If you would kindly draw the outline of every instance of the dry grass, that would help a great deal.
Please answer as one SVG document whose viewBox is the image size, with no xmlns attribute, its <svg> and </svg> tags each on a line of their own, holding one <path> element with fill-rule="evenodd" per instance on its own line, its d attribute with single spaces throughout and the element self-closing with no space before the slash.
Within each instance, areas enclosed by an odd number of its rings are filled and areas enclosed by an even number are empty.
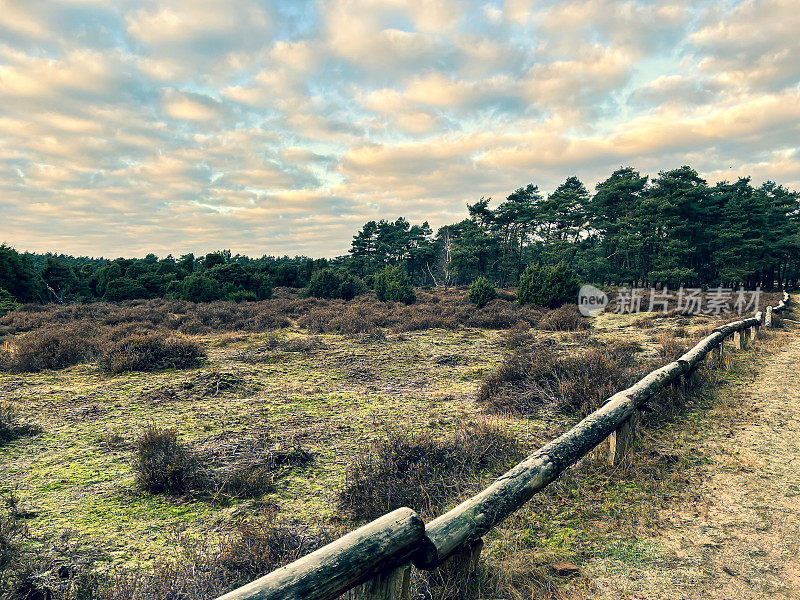
<svg viewBox="0 0 800 600">
<path fill-rule="evenodd" d="M 35 372 L 47 369 L 59 369 L 94 360 L 99 352 L 98 333 L 96 327 L 82 323 L 65 325 L 47 323 L 43 326 L 23 336 L 0 355 L 0 364 L 4 370 L 19 372 Z"/>
<path fill-rule="evenodd" d="M 238 521 L 211 540 L 194 538 L 185 534 L 176 533 L 171 544 L 173 556 L 158 558 L 150 570 L 117 570 L 100 575 L 68 545 L 43 554 L 27 551 L 20 546 L 19 539 L 24 533 L 24 526 L 12 517 L 0 517 L 0 593 L 4 600 L 87 600 L 93 598 L 108 600 L 212 600 L 310 552 L 328 541 L 328 533 L 277 520 L 278 511 L 276 505 L 265 505 L 260 516 Z"/>
<path fill-rule="evenodd" d="M 209 497 L 219 502 L 235 498 L 242 499 L 258 498 L 275 490 L 276 481 L 293 468 L 306 466 L 313 457 L 299 445 L 276 446 L 271 437 L 265 435 L 234 441 L 232 457 L 226 454 L 227 445 L 218 445 L 210 452 L 200 452 L 179 441 L 175 429 L 162 429 L 150 424 L 135 441 L 133 467 L 138 483 L 150 493 L 164 493 L 176 495 L 191 493 Z M 215 437 L 221 440 L 228 436 L 222 434 Z"/>
<path fill-rule="evenodd" d="M 671 330 L 667 330 L 658 334 L 655 339 L 657 349 L 658 357 L 663 363 L 674 361 L 687 351 L 694 343 L 690 344 L 688 340 L 679 339 L 675 332 Z"/>
<path fill-rule="evenodd" d="M 0 445 L 24 436 L 36 435 L 41 432 L 40 428 L 32 424 L 20 422 L 19 413 L 15 406 L 7 402 L 0 402 Z"/>
</svg>

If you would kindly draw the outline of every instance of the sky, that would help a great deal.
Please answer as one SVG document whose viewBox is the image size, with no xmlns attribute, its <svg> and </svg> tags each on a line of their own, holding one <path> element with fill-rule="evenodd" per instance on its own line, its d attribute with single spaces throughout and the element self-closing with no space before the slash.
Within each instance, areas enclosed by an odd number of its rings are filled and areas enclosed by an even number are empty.
<svg viewBox="0 0 800 600">
<path fill-rule="evenodd" d="M 367 220 L 402 217 L 439 226 L 466 218 L 465 205 L 486 196 L 499 202 L 517 188 L 533 183 L 546 193 L 574 174 L 591 189 L 622 165 L 651 175 L 689 163 L 711 182 L 751 175 L 756 184 L 768 179 L 800 191 L 800 11 L 795 0 L 718 1 L 516 0 L 473 2 L 451 0 L 207 1 L 0 0 L 0 240 L 21 250 L 107 257 L 203 253 L 225 248 L 245 254 L 332 256 L 346 254 L 353 236 Z"/>
</svg>

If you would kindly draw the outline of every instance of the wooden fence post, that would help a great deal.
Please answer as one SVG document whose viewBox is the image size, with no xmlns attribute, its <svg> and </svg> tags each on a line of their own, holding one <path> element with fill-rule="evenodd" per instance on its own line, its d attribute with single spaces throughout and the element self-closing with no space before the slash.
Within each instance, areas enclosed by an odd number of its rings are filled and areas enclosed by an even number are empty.
<svg viewBox="0 0 800 600">
<path fill-rule="evenodd" d="M 724 364 L 724 339 L 719 344 L 719 345 L 714 348 L 712 352 L 712 364 L 716 366 L 721 368 Z"/>
<path fill-rule="evenodd" d="M 737 331 L 734 331 L 733 338 L 734 347 L 738 349 L 743 349 L 744 345 L 743 336 L 741 330 Z"/>
<path fill-rule="evenodd" d="M 773 314 L 772 307 L 770 306 L 769 305 L 766 309 L 765 319 L 764 324 L 766 328 L 768 328 L 772 327 L 772 318 Z"/>
<path fill-rule="evenodd" d="M 409 600 L 410 594 L 410 575 L 411 567 L 409 563 L 378 575 L 372 579 L 346 592 L 341 598 L 347 600 Z"/>
<path fill-rule="evenodd" d="M 608 452 L 607 457 L 608 463 L 612 466 L 618 466 L 624 462 L 631 454 L 636 434 L 637 422 L 639 418 L 638 413 L 634 412 L 631 416 L 622 423 L 619 428 L 610 434 L 608 438 Z"/>
<path fill-rule="evenodd" d="M 694 374 L 694 369 L 691 369 L 686 373 L 681 376 L 683 389 L 684 392 L 687 393 L 691 390 Z"/>
<path fill-rule="evenodd" d="M 473 583 L 474 574 L 478 568 L 480 556 L 484 543 L 481 538 L 476 541 L 466 544 L 443 562 L 439 567 L 430 572 L 430 576 L 437 584 L 443 588 L 444 597 L 464 599 L 474 596 Z"/>
</svg>

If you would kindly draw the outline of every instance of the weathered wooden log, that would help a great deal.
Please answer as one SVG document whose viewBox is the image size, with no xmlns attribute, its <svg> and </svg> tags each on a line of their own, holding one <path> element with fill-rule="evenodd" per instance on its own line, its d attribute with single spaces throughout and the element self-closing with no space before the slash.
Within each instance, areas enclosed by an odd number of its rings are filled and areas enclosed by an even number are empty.
<svg viewBox="0 0 800 600">
<path fill-rule="evenodd" d="M 721 332 L 715 332 L 704 338 L 688 351 L 678 358 L 678 361 L 686 363 L 686 372 L 696 369 L 707 354 L 717 347 L 721 347 L 722 343 L 725 338 L 725 334 Z"/>
<path fill-rule="evenodd" d="M 765 319 L 764 323 L 765 327 L 769 328 L 772 327 L 773 315 L 773 310 L 771 306 L 768 306 L 766 309 Z"/>
<path fill-rule="evenodd" d="M 563 435 L 538 450 L 498 479 L 487 488 L 427 525 L 424 545 L 413 560 L 417 567 L 425 569 L 434 568 L 464 545 L 480 538 L 493 527 L 505 519 L 561 473 L 616 430 L 647 398 L 688 369 L 687 363 L 675 361 L 650 373 L 633 386 L 612 396 L 605 404 Z"/>
<path fill-rule="evenodd" d="M 754 316 L 750 318 L 725 324 L 714 329 L 713 332 L 723 333 L 726 337 L 734 332 L 757 324 L 757 320 Z"/>
<path fill-rule="evenodd" d="M 406 563 L 423 538 L 424 534 L 424 523 L 415 512 L 407 508 L 400 508 L 342 537 L 318 550 L 248 584 L 221 596 L 218 600 L 332 600 L 352 588 L 376 576 L 397 582 L 396 568 Z"/>
</svg>

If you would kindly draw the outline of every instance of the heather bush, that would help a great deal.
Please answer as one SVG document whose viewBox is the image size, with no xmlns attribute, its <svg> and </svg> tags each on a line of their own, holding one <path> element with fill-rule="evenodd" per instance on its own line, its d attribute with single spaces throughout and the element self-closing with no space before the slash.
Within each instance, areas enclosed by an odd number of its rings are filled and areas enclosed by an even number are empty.
<svg viewBox="0 0 800 600">
<path fill-rule="evenodd" d="M 165 337 L 161 334 L 145 334 L 143 335 L 131 335 L 105 344 L 98 359 L 97 364 L 100 369 L 109 373 L 119 373 L 129 371 L 150 371 L 168 368 L 188 368 L 198 366 L 204 353 L 198 343 L 191 340 L 173 335 Z"/>
<path fill-rule="evenodd" d="M 616 346 L 590 348 L 576 355 L 560 355 L 552 344 L 531 342 L 515 346 L 502 363 L 483 377 L 476 401 L 494 412 L 533 415 L 552 410 L 586 413 L 596 409 L 608 398 L 635 380 L 634 351 L 629 347 L 617 349 Z"/>
<path fill-rule="evenodd" d="M 542 311 L 533 306 L 518 306 L 508 301 L 500 299 L 495 299 L 482 308 L 471 312 L 465 320 L 465 324 L 472 327 L 491 329 L 507 329 L 519 327 L 533 326 L 537 324 L 541 318 Z"/>
<path fill-rule="evenodd" d="M 94 360 L 98 353 L 99 345 L 96 328 L 78 325 L 65 327 L 53 325 L 47 325 L 16 339 L 12 349 L 5 351 L 2 362 L 4 369 L 17 372 L 36 372 L 48 369 L 59 369 Z"/>
<path fill-rule="evenodd" d="M 183 534 L 173 540 L 174 558 L 156 560 L 151 571 L 116 571 L 103 578 L 93 578 L 82 598 L 100 598 L 104 600 L 212 600 L 311 552 L 329 541 L 327 534 L 314 531 L 308 527 L 277 520 L 278 510 L 274 505 L 261 510 L 259 515 L 236 522 L 214 537 L 212 542 Z"/>
<path fill-rule="evenodd" d="M 590 328 L 590 323 L 580 313 L 576 305 L 572 304 L 564 304 L 558 308 L 548 311 L 539 322 L 537 326 L 539 329 L 557 331 L 575 331 Z"/>
<path fill-rule="evenodd" d="M 160 429 L 152 425 L 145 429 L 135 443 L 135 456 L 133 467 L 137 480 L 142 487 L 151 493 L 161 493 L 182 494 L 196 486 L 200 473 L 198 458 L 180 442 L 174 429 Z"/>
<path fill-rule="evenodd" d="M 347 467 L 345 485 L 339 493 L 339 504 L 344 511 L 355 519 L 366 520 L 375 518 L 399 507 L 407 506 L 431 516 L 445 504 L 461 495 L 475 481 L 480 473 L 488 469 L 503 468 L 521 456 L 520 448 L 515 438 L 497 425 L 486 421 L 475 423 L 463 423 L 453 432 L 440 438 L 430 431 L 412 433 L 406 430 L 393 431 L 361 452 Z"/>
</svg>

